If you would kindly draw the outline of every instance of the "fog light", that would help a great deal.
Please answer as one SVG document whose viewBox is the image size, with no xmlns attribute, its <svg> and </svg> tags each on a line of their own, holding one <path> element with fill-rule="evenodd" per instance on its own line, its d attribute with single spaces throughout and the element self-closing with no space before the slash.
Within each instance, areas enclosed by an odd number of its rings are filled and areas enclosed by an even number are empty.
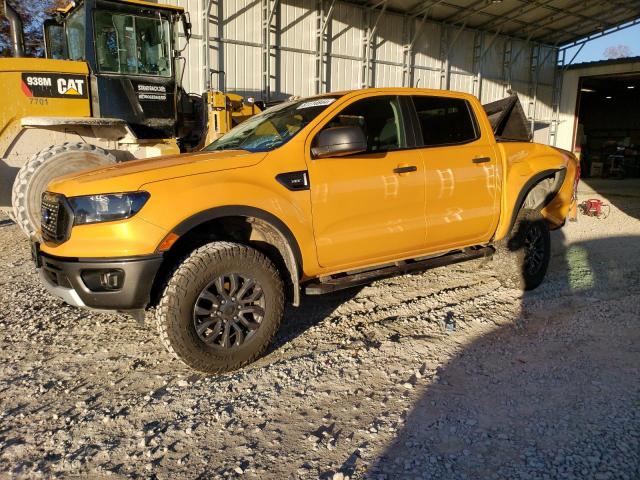
<svg viewBox="0 0 640 480">
<path fill-rule="evenodd" d="M 123 270 L 119 269 L 94 269 L 90 270 L 85 270 L 81 273 L 81 277 L 88 289 L 94 292 L 102 292 L 119 290 L 123 288 L 125 274 Z"/>
<path fill-rule="evenodd" d="M 106 271 L 101 273 L 100 280 L 101 285 L 104 289 L 109 290 L 117 290 L 122 288 L 124 277 L 124 272 L 121 270 L 114 270 L 110 271 Z"/>
</svg>

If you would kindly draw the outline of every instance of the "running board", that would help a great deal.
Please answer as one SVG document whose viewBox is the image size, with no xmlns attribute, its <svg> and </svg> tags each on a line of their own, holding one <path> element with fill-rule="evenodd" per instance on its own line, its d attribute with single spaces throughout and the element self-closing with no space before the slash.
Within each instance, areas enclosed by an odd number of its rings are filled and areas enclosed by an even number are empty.
<svg viewBox="0 0 640 480">
<path fill-rule="evenodd" d="M 493 247 L 481 247 L 473 249 L 469 249 L 431 258 L 419 260 L 408 260 L 385 266 L 374 270 L 360 271 L 321 278 L 306 285 L 305 290 L 306 295 L 319 295 L 368 284 L 375 280 L 383 279 L 413 272 L 421 271 L 471 260 L 491 256 L 495 251 Z"/>
</svg>

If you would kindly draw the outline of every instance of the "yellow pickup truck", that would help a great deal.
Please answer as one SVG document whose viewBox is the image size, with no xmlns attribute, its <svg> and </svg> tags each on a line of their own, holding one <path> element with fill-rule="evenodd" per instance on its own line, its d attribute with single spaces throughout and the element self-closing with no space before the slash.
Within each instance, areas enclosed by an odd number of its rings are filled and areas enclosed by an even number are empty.
<svg viewBox="0 0 640 480">
<path fill-rule="evenodd" d="M 284 102 L 246 121 L 198 153 L 127 162 L 66 176 L 53 181 L 43 195 L 40 241 L 33 244 L 33 256 L 47 290 L 72 305 L 94 309 L 125 311 L 140 319 L 146 309 L 153 306 L 161 339 L 175 356 L 195 370 L 212 373 L 236 369 L 256 359 L 266 349 L 277 330 L 287 301 L 299 306 L 303 292 L 308 296 L 366 284 L 376 279 L 482 257 L 494 257 L 501 278 L 527 290 L 537 287 L 545 276 L 550 256 L 550 230 L 561 227 L 575 206 L 579 167 L 573 154 L 531 142 L 527 121 L 516 96 L 484 107 L 472 94 L 422 89 L 384 88 L 332 93 Z"/>
</svg>

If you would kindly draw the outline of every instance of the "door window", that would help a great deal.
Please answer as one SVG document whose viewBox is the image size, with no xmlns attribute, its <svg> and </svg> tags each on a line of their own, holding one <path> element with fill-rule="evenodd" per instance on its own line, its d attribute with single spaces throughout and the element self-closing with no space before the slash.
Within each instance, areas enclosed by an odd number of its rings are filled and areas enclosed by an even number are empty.
<svg viewBox="0 0 640 480">
<path fill-rule="evenodd" d="M 414 96 L 413 100 L 417 112 L 423 139 L 423 146 L 437 146 L 461 144 L 471 142 L 479 137 L 477 126 L 468 102 L 462 99 L 430 96 Z"/>
<path fill-rule="evenodd" d="M 101 72 L 140 75 L 163 76 L 167 77 L 171 75 L 170 51 L 170 29 L 168 20 L 156 18 L 150 18 L 100 11 L 96 12 L 95 23 L 96 48 L 98 65 Z"/>
<path fill-rule="evenodd" d="M 85 7 L 81 7 L 69 16 L 66 22 L 66 30 L 68 49 L 68 56 L 69 60 L 85 60 Z"/>
<path fill-rule="evenodd" d="M 353 125 L 358 126 L 364 131 L 367 139 L 367 152 L 381 152 L 406 148 L 406 139 L 400 105 L 396 96 L 378 96 L 360 100 L 348 106 L 332 119 L 324 128 Z"/>
<path fill-rule="evenodd" d="M 67 49 L 67 45 L 64 28 L 63 24 L 59 24 L 53 20 L 48 20 L 50 21 L 45 21 L 44 30 L 46 50 L 47 58 L 56 59 L 68 59 Z"/>
</svg>

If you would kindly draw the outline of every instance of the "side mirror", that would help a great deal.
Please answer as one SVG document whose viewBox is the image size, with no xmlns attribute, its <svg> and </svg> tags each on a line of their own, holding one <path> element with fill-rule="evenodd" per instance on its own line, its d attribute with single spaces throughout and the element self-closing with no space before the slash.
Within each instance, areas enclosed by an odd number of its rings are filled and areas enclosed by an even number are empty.
<svg viewBox="0 0 640 480">
<path fill-rule="evenodd" d="M 182 14 L 181 18 L 184 32 L 187 42 L 191 39 L 192 35 L 192 24 L 190 20 L 190 13 L 186 12 Z"/>
<path fill-rule="evenodd" d="M 338 126 L 321 131 L 315 138 L 311 151 L 315 158 L 338 157 L 363 152 L 367 150 L 367 139 L 362 129 L 357 126 Z"/>
</svg>

